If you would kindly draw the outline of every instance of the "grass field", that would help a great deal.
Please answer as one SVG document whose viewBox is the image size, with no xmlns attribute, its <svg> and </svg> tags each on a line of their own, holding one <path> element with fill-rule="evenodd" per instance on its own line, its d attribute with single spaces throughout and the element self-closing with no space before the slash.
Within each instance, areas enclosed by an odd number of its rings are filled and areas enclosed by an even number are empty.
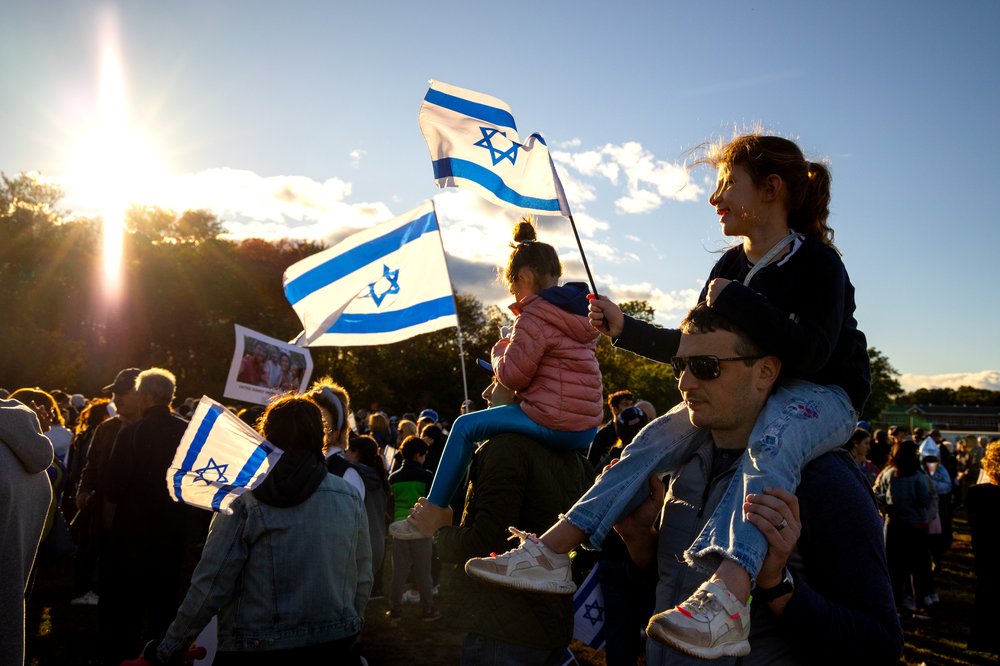
<svg viewBox="0 0 1000 666">
<path fill-rule="evenodd" d="M 956 540 L 936 578 L 942 607 L 934 619 L 905 622 L 906 642 L 903 662 L 908 665 L 944 666 L 994 664 L 999 663 L 994 655 L 967 651 L 966 645 L 973 608 L 974 586 L 973 564 L 968 532 L 964 521 L 960 515 L 955 522 Z M 71 568 L 68 561 L 42 565 L 28 611 L 28 662 L 34 666 L 58 665 L 65 666 L 86 665 L 97 652 L 96 643 L 97 612 L 95 607 L 70 605 Z M 388 607 L 382 599 L 370 602 L 366 618 L 367 625 L 363 637 L 363 652 L 371 666 L 428 666 L 457 664 L 462 635 L 449 630 L 448 617 L 454 617 L 463 612 L 463 600 L 448 594 L 448 576 L 462 575 L 446 568 L 442 573 L 441 595 L 437 605 L 445 616 L 437 622 L 427 623 L 420 620 L 417 606 L 405 606 L 403 622 L 392 627 L 383 616 Z M 580 665 L 604 665 L 603 655 L 575 643 L 573 648 Z"/>
</svg>

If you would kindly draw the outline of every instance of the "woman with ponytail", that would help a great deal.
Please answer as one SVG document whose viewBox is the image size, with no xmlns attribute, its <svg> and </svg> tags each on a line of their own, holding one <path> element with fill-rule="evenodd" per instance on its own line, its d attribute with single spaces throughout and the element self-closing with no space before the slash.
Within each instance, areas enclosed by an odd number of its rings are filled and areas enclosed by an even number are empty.
<svg viewBox="0 0 1000 666">
<path fill-rule="evenodd" d="M 731 321 L 761 348 L 760 353 L 781 358 L 782 380 L 758 416 L 745 453 L 723 499 L 683 558 L 697 569 L 716 572 L 685 601 L 650 619 L 648 635 L 687 654 L 708 658 L 746 655 L 749 651 L 749 595 L 756 582 L 758 597 L 777 601 L 782 611 L 789 598 L 780 573 L 761 570 L 770 543 L 759 528 L 782 531 L 798 520 L 782 520 L 774 508 L 769 526 L 756 511 L 743 511 L 747 497 L 781 503 L 765 491 L 777 487 L 794 493 L 804 466 L 819 455 L 838 448 L 850 437 L 871 387 L 866 338 L 856 325 L 854 291 L 828 225 L 831 176 L 825 165 L 808 160 L 794 142 L 780 137 L 751 134 L 708 147 L 702 162 L 718 169 L 717 187 L 710 197 L 726 236 L 741 237 L 741 243 L 725 252 L 714 266 L 699 300 Z M 616 465 L 607 470 L 577 504 L 541 537 L 528 536 L 518 548 L 496 557 L 470 560 L 465 567 L 470 575 L 511 587 L 551 592 L 551 574 L 575 547 L 585 544 L 598 549 L 611 528 L 649 496 L 649 475 L 675 471 L 688 461 L 702 441 L 683 402 L 642 429 Z M 590 301 L 590 323 L 617 346 L 659 362 L 671 362 L 678 381 L 686 372 L 705 383 L 718 377 L 730 363 L 757 364 L 760 354 L 721 359 L 713 356 L 676 357 L 682 331 L 662 328 L 624 315 L 617 305 L 602 296 Z"/>
</svg>

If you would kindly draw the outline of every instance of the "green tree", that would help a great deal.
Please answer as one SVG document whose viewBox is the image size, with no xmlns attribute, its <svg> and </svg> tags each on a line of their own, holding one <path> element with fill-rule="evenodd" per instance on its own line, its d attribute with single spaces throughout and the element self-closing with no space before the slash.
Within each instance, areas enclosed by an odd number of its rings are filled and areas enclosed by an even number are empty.
<svg viewBox="0 0 1000 666">
<path fill-rule="evenodd" d="M 598 342 L 597 355 L 602 374 L 605 396 L 616 391 L 626 389 L 630 390 L 640 398 L 648 400 L 656 407 L 658 414 L 662 414 L 680 401 L 681 397 L 670 365 L 643 358 L 628 351 L 615 348 L 608 337 L 602 335 Z M 623 312 L 643 321 L 652 322 L 656 311 L 647 301 L 626 301 L 619 305 Z M 608 419 L 611 414 L 606 410 Z"/>
<path fill-rule="evenodd" d="M 891 364 L 888 357 L 874 347 L 869 347 L 868 352 L 870 363 L 872 381 L 871 386 L 871 393 L 866 403 L 862 416 L 862 420 L 873 421 L 878 421 L 885 410 L 892 403 L 894 398 L 904 392 L 898 380 L 899 373 Z"/>
</svg>

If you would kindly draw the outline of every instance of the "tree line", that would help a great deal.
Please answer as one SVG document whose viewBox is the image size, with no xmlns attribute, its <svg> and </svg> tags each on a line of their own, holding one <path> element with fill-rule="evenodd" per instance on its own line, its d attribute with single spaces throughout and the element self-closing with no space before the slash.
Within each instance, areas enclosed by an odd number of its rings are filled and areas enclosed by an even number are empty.
<svg viewBox="0 0 1000 666">
<path fill-rule="evenodd" d="M 237 323 L 278 339 L 290 339 L 302 329 L 282 290 L 282 274 L 289 265 L 324 248 L 320 244 L 299 240 L 224 239 L 222 223 L 214 213 L 200 209 L 179 213 L 154 207 L 132 206 L 125 218 L 122 300 L 110 305 L 101 293 L 101 219 L 70 217 L 60 209 L 61 190 L 24 172 L 12 178 L 0 173 L 0 294 L 0 386 L 11 389 L 23 386 L 61 388 L 94 396 L 121 367 L 166 367 L 177 374 L 180 395 L 196 397 L 205 394 L 220 400 L 234 347 L 233 324 Z M 456 330 L 451 328 L 390 345 L 312 349 L 316 376 L 329 374 L 348 388 L 357 407 L 379 406 L 396 414 L 432 406 L 445 416 L 454 417 L 464 396 Z M 616 349 L 602 335 L 597 351 L 607 393 L 626 388 L 652 402 L 661 413 L 681 399 L 670 367 Z M 889 359 L 874 347 L 869 349 L 873 378 L 872 393 L 862 418 L 875 422 L 890 404 L 1000 404 L 1000 392 L 964 387 L 957 389 L 924 389 L 904 394 Z M 474 400 L 488 380 L 475 359 L 488 357 L 501 325 L 511 323 L 508 313 L 466 294 L 456 294 L 470 395 Z M 644 300 L 621 303 L 623 311 L 650 322 L 656 311 Z"/>
<path fill-rule="evenodd" d="M 101 219 L 71 218 L 60 209 L 62 191 L 27 174 L 10 177 L 0 173 L 0 276 L 3 310 L 0 320 L 0 386 L 10 390 L 26 385 L 96 395 L 121 367 L 165 367 L 177 374 L 179 396 L 221 398 L 234 346 L 233 324 L 239 324 L 279 339 L 292 339 L 302 328 L 282 291 L 282 274 L 289 265 L 324 248 L 319 244 L 298 240 L 224 239 L 222 222 L 210 211 L 175 212 L 153 207 L 132 206 L 125 219 L 122 297 L 117 305 L 108 303 L 101 291 Z M 396 414 L 434 406 L 444 417 L 454 418 L 464 397 L 456 329 L 447 329 L 390 345 L 311 349 L 315 364 L 314 377 L 329 374 L 349 389 L 355 407 L 378 406 Z M 597 348 L 607 392 L 628 387 L 663 411 L 680 399 L 669 367 L 614 349 L 604 337 Z M 478 394 L 489 380 L 475 359 L 486 359 L 502 325 L 511 323 L 508 313 L 466 294 L 456 294 L 470 396 L 483 406 Z M 655 313 L 645 302 L 623 303 L 623 309 L 649 320 Z"/>
</svg>

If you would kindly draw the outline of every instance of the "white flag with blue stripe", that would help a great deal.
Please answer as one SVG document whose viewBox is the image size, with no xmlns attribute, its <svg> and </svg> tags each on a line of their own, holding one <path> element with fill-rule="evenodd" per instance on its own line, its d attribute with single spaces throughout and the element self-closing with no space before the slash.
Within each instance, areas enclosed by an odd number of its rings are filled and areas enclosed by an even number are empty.
<svg viewBox="0 0 1000 666">
<path fill-rule="evenodd" d="M 419 112 L 419 125 L 429 148 L 435 178 L 439 187 L 454 186 L 472 189 L 494 203 L 540 214 L 570 216 L 570 209 L 547 147 L 540 134 L 531 134 L 523 144 L 519 138 L 510 107 L 497 98 L 432 80 Z"/>
<path fill-rule="evenodd" d="M 177 449 L 173 462 L 167 471 L 166 482 L 169 494 L 175 501 L 227 514 L 231 513 L 230 504 L 243 493 L 258 486 L 284 452 L 267 441 L 230 411 L 205 395 L 200 401 Z"/>
<path fill-rule="evenodd" d="M 599 583 L 599 575 L 600 561 L 592 569 L 574 595 L 574 627 L 573 638 L 596 649 L 603 649 L 605 642 L 605 605 L 602 590 Z"/>
<path fill-rule="evenodd" d="M 302 322 L 304 330 L 297 343 L 302 346 L 348 346 L 387 344 L 459 324 L 433 202 L 428 201 L 407 213 L 389 221 L 356 233 L 331 248 L 293 264 L 284 272 L 284 293 Z"/>
</svg>

